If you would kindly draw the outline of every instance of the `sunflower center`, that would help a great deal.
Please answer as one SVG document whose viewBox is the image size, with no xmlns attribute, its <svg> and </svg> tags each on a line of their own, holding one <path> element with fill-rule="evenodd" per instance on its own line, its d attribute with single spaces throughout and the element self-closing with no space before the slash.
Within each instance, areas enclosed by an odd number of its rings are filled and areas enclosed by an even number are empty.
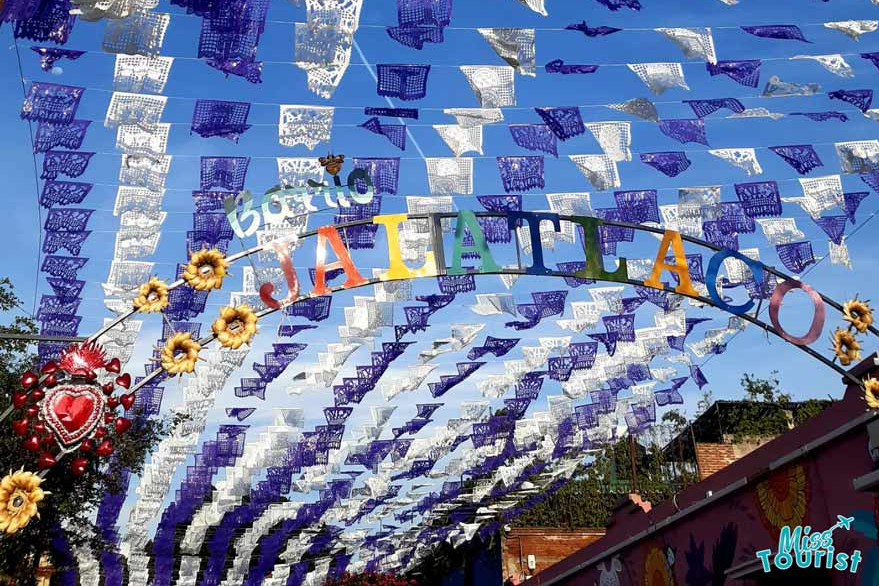
<svg viewBox="0 0 879 586">
<path fill-rule="evenodd" d="M 147 297 L 148 301 L 153 302 L 157 301 L 159 300 L 159 296 L 157 292 L 153 290 L 149 293 Z"/>
<path fill-rule="evenodd" d="M 186 352 L 182 349 L 176 349 L 173 356 L 174 356 L 174 360 L 178 362 L 184 360 L 186 357 Z"/>
<path fill-rule="evenodd" d="M 15 494 L 12 499 L 11 503 L 13 508 L 17 509 L 23 506 L 25 501 L 24 497 L 20 494 Z"/>
<path fill-rule="evenodd" d="M 236 332 L 243 328 L 243 323 L 239 320 L 241 319 L 235 319 L 228 325 L 228 329 L 233 332 Z"/>
<path fill-rule="evenodd" d="M 198 270 L 200 275 L 203 277 L 213 276 L 214 272 L 214 267 L 210 264 L 202 264 Z"/>
</svg>

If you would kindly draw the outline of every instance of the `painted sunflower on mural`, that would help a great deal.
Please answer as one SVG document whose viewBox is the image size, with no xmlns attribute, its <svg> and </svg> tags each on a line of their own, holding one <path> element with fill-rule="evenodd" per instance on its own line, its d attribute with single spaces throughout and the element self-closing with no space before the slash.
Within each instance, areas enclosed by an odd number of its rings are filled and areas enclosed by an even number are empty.
<svg viewBox="0 0 879 586">
<path fill-rule="evenodd" d="M 665 554 L 661 548 L 653 546 L 648 551 L 645 557 L 644 566 L 644 586 L 675 586 L 675 581 L 668 564 Z"/>
<path fill-rule="evenodd" d="M 772 536 L 777 540 L 783 527 L 804 525 L 807 516 L 810 497 L 810 486 L 806 470 L 802 465 L 793 465 L 773 473 L 765 480 L 757 485 L 755 496 L 758 511 L 763 525 Z"/>
</svg>

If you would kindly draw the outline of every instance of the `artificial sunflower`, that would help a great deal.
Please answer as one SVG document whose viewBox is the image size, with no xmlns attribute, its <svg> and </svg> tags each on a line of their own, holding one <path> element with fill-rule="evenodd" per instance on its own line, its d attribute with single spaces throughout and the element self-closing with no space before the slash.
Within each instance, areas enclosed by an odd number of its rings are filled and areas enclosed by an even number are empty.
<svg viewBox="0 0 879 586">
<path fill-rule="evenodd" d="M 199 290 L 221 289 L 223 280 L 227 273 L 228 262 L 223 253 L 216 249 L 203 249 L 192 254 L 183 274 L 183 279 L 193 288 Z"/>
<path fill-rule="evenodd" d="M 164 370 L 170 374 L 180 374 L 193 372 L 201 346 L 198 342 L 192 340 L 190 332 L 181 332 L 174 335 L 168 339 L 161 354 L 161 365 Z"/>
<path fill-rule="evenodd" d="M 849 322 L 860 333 L 864 333 L 874 322 L 872 311 L 867 301 L 861 301 L 856 298 L 847 302 L 843 306 L 843 319 Z"/>
<path fill-rule="evenodd" d="M 0 530 L 12 535 L 27 525 L 33 516 L 40 517 L 36 506 L 48 494 L 38 487 L 44 479 L 30 472 L 25 472 L 23 468 L 18 471 L 7 475 L 0 482 Z"/>
<path fill-rule="evenodd" d="M 871 377 L 864 380 L 864 397 L 867 404 L 871 409 L 879 409 L 879 381 L 875 378 Z"/>
<path fill-rule="evenodd" d="M 860 345 L 851 332 L 837 328 L 834 333 L 832 338 L 833 342 L 833 349 L 842 366 L 847 366 L 853 362 L 860 359 Z"/>
<path fill-rule="evenodd" d="M 257 317 L 253 310 L 248 305 L 244 304 L 236 307 L 223 307 L 220 312 L 220 317 L 213 322 L 212 329 L 221 345 L 227 348 L 237 349 L 242 345 L 250 341 L 256 331 Z"/>
<path fill-rule="evenodd" d="M 138 291 L 138 295 L 133 302 L 134 308 L 143 313 L 159 312 L 169 305 L 168 292 L 168 285 L 156 277 L 152 277 L 149 281 L 141 285 Z"/>
</svg>

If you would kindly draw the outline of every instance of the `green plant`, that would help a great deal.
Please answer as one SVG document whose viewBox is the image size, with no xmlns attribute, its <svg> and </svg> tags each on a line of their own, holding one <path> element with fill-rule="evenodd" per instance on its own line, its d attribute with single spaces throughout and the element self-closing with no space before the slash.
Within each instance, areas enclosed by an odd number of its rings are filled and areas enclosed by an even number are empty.
<svg viewBox="0 0 879 586">
<path fill-rule="evenodd" d="M 91 463 L 82 476 L 76 477 L 68 472 L 63 459 L 48 474 L 41 487 L 51 493 L 39 506 L 40 518 L 31 520 L 27 526 L 14 534 L 0 536 L 0 580 L 25 586 L 34 582 L 36 569 L 43 554 L 47 554 L 57 569 L 63 569 L 63 563 L 51 548 L 51 541 L 62 531 L 71 546 L 88 546 L 100 551 L 109 547 L 101 538 L 91 516 L 106 494 L 127 490 L 120 481 L 124 468 L 135 474 L 141 473 L 147 456 L 170 429 L 182 422 L 144 419 L 128 413 L 136 423 L 128 432 L 114 441 L 114 455 L 101 467 Z M 19 379 L 22 373 L 37 366 L 37 357 L 28 351 L 28 341 L 0 339 L 0 412 L 10 404 L 12 391 L 20 387 Z M 8 419 L 0 423 L 0 476 L 21 468 L 37 472 L 36 456 L 21 449 L 21 438 L 13 433 Z M 9 312 L 18 309 L 23 311 L 9 279 L 0 279 L 0 311 Z M 1 333 L 35 334 L 37 330 L 33 318 L 16 316 L 7 326 L 0 326 Z"/>
</svg>

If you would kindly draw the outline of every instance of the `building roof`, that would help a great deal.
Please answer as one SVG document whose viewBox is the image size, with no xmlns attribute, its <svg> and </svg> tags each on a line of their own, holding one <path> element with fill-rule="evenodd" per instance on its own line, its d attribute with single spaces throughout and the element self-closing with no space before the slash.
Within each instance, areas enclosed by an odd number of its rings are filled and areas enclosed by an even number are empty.
<svg viewBox="0 0 879 586">
<path fill-rule="evenodd" d="M 726 495 L 761 481 L 772 470 L 807 453 L 809 446 L 814 446 L 821 440 L 827 440 L 863 426 L 869 421 L 879 417 L 879 413 L 865 410 L 862 389 L 843 380 L 847 386 L 843 400 L 834 402 L 821 413 L 790 431 L 778 437 L 700 482 L 689 486 L 673 499 L 657 504 L 648 512 L 632 507 L 616 516 L 604 538 L 580 550 L 535 576 L 534 584 L 554 583 L 575 573 L 581 569 L 587 568 L 649 536 L 704 506 L 712 504 Z M 874 354 L 849 371 L 860 379 L 870 373 L 876 376 L 879 372 Z"/>
</svg>

